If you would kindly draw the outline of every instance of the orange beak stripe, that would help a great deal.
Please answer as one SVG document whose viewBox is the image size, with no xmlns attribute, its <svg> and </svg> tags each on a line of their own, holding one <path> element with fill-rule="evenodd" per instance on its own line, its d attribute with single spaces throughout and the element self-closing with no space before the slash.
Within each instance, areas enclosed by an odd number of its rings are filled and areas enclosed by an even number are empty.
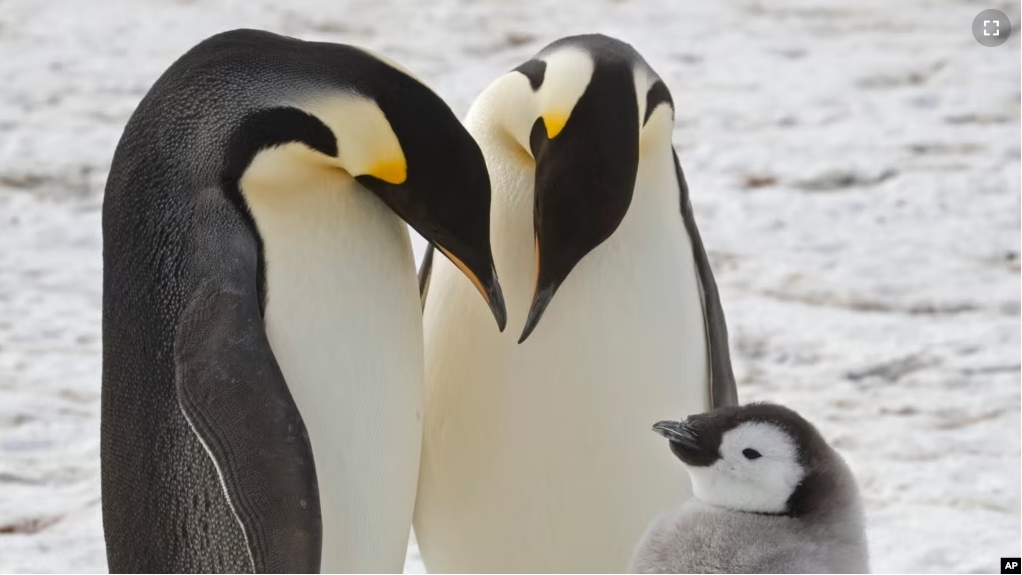
<svg viewBox="0 0 1022 575">
<path fill-rule="evenodd" d="M 459 268 L 472 282 L 480 293 L 488 305 L 490 304 L 490 300 L 485 289 L 476 275 L 471 271 L 467 267 L 461 260 L 454 256 L 448 251 L 442 247 L 437 246 L 447 258 Z"/>
</svg>

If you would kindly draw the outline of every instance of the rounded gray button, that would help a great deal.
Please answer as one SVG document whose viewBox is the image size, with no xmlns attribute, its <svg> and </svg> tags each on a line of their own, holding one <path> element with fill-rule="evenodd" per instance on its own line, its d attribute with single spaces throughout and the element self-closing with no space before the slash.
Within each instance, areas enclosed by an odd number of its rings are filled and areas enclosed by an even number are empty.
<svg viewBox="0 0 1022 575">
<path fill-rule="evenodd" d="M 974 20 L 972 26 L 972 31 L 975 38 L 980 44 L 989 47 L 993 47 L 998 46 L 1006 42 L 1010 35 L 1012 26 L 1010 21 L 1004 13 L 995 9 L 987 9 L 979 13 Z"/>
</svg>

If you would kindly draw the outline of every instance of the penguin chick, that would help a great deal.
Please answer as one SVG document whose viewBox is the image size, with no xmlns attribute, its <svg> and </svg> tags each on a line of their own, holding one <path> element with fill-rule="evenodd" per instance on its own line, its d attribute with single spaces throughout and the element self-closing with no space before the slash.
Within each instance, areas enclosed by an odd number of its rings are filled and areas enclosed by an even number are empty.
<svg viewBox="0 0 1022 575">
<path fill-rule="evenodd" d="M 671 450 L 685 466 L 692 480 L 693 498 L 654 520 L 636 548 L 630 567 L 633 573 L 863 573 L 868 571 L 868 553 L 862 510 L 854 478 L 840 455 L 827 444 L 815 427 L 792 410 L 779 405 L 761 403 L 719 409 L 678 421 L 660 421 L 652 429 L 667 438 Z"/>
</svg>

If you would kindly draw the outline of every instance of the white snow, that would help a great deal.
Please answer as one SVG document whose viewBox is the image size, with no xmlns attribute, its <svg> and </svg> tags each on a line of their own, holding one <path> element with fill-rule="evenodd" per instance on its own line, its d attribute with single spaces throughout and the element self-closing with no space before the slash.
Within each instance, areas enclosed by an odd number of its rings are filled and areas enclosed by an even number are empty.
<svg viewBox="0 0 1022 575">
<path fill-rule="evenodd" d="M 997 6 L 1019 24 L 1018 2 L 852 0 L 821 2 L 798 1 L 478 0 L 375 0 L 270 2 L 266 0 L 90 1 L 0 0 L 0 572 L 106 571 L 99 503 L 99 416 L 101 247 L 99 211 L 106 171 L 122 127 L 144 92 L 176 57 L 208 35 L 236 27 L 257 27 L 299 37 L 357 44 L 385 53 L 428 81 L 460 115 L 484 86 L 558 36 L 602 31 L 633 43 L 666 80 L 677 104 L 676 142 L 691 187 L 695 212 L 722 291 L 742 400 L 775 400 L 803 412 L 845 454 L 857 475 L 866 501 L 873 566 L 877 572 L 996 572 L 998 557 L 1020 556 L 1020 516 L 1020 51 L 1019 30 L 1003 47 L 983 48 L 971 37 L 971 21 L 980 10 Z M 407 570 L 424 570 L 413 545 Z"/>
</svg>

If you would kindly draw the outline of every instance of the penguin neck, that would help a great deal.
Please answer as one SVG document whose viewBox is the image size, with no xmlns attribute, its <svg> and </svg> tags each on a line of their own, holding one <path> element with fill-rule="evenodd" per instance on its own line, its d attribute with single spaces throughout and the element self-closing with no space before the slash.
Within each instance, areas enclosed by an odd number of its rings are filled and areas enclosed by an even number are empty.
<svg viewBox="0 0 1022 575">
<path fill-rule="evenodd" d="M 263 243 L 266 289 L 264 320 L 270 345 L 308 430 L 315 460 L 323 521 L 323 572 L 393 571 L 401 569 L 411 516 L 421 441 L 419 417 L 423 371 L 421 315 L 413 256 L 406 226 L 384 203 L 341 170 L 310 160 L 306 150 L 296 145 L 286 145 L 258 155 L 240 183 Z"/>
</svg>

